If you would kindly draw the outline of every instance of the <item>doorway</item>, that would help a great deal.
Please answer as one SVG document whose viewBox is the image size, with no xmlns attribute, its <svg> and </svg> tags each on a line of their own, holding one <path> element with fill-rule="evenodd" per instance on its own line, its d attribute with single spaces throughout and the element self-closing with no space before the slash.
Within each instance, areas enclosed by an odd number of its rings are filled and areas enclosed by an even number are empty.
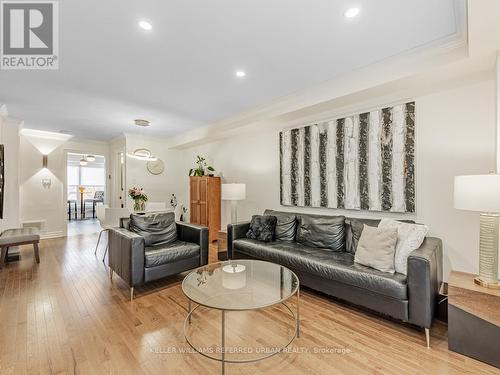
<svg viewBox="0 0 500 375">
<path fill-rule="evenodd" d="M 67 153 L 67 171 L 66 175 L 67 207 L 67 235 L 70 236 L 94 233 L 99 232 L 101 228 L 97 219 L 97 205 L 104 205 L 106 194 L 106 161 L 104 156 L 100 155 L 77 153 Z"/>
</svg>

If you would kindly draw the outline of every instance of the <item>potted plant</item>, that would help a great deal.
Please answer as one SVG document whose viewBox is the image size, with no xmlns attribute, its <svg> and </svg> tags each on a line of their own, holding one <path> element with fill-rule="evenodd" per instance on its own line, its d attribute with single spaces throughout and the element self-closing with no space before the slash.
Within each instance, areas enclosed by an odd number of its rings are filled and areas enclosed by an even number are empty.
<svg viewBox="0 0 500 375">
<path fill-rule="evenodd" d="M 205 158 L 198 155 L 196 161 L 195 160 L 196 167 L 189 170 L 189 176 L 194 176 L 201 177 L 208 173 L 208 175 L 212 176 L 215 170 L 212 166 L 208 165 Z"/>
<path fill-rule="evenodd" d="M 130 197 L 134 202 L 134 208 L 133 206 L 134 211 L 144 211 L 145 209 L 145 203 L 148 199 L 147 195 L 144 192 L 142 188 L 138 188 L 134 187 L 128 190 L 128 192 Z"/>
</svg>

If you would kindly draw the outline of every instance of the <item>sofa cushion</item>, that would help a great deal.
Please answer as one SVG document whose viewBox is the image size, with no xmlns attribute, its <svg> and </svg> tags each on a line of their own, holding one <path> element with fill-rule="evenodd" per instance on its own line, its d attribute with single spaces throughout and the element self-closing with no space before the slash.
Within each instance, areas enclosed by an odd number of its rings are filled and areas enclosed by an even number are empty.
<svg viewBox="0 0 500 375">
<path fill-rule="evenodd" d="M 397 239 L 398 241 L 398 231 L 394 228 L 384 228 L 365 226 L 362 232 L 355 255 L 354 262 L 385 272 L 393 273 L 395 272 L 394 263 L 394 258 Z"/>
<path fill-rule="evenodd" d="M 249 229 L 246 234 L 247 238 L 253 239 L 261 241 L 268 242 L 272 241 L 274 238 L 277 219 L 275 216 L 265 215 L 253 215 L 251 221 Z"/>
<path fill-rule="evenodd" d="M 346 219 L 346 251 L 352 254 L 355 254 L 357 249 L 358 243 L 362 233 L 364 225 L 362 221 L 357 219 Z M 372 226 L 378 226 L 378 221 L 377 224 Z"/>
<path fill-rule="evenodd" d="M 276 217 L 277 221 L 275 231 L 275 240 L 280 241 L 292 242 L 296 240 L 297 220 L 297 216 L 292 213 L 281 212 L 270 210 L 266 210 L 263 215 L 271 215 Z"/>
<path fill-rule="evenodd" d="M 155 246 L 150 246 L 145 248 L 145 267 L 148 268 L 174 262 L 192 257 L 199 256 L 200 254 L 200 246 L 196 244 L 182 241 L 177 241 L 165 245 Z"/>
<path fill-rule="evenodd" d="M 297 239 L 297 242 L 301 243 L 304 245 L 312 247 L 328 249 L 335 251 L 345 251 L 345 216 L 315 217 L 304 215 L 300 216 Z"/>
<path fill-rule="evenodd" d="M 392 228 L 397 230 L 398 238 L 395 253 L 395 271 L 407 275 L 407 264 L 410 253 L 419 248 L 422 244 L 428 232 L 428 228 L 426 225 L 405 223 L 398 221 L 387 219 L 383 219 L 379 224 L 378 228 Z"/>
<path fill-rule="evenodd" d="M 249 239 L 238 239 L 233 242 L 233 250 L 250 257 L 274 262 L 299 272 L 306 272 L 327 279 L 339 282 L 401 300 L 407 300 L 407 280 L 406 276 L 398 273 L 390 274 L 354 263 L 354 256 L 346 252 L 333 252 L 329 249 L 309 247 L 298 243 L 275 242 L 265 243 Z"/>
<path fill-rule="evenodd" d="M 171 211 L 166 213 L 159 213 L 144 215 L 130 214 L 129 230 L 138 234 L 144 238 L 145 242 L 145 246 L 157 246 L 172 243 L 177 240 L 177 231 L 175 221 L 175 214 Z"/>
</svg>

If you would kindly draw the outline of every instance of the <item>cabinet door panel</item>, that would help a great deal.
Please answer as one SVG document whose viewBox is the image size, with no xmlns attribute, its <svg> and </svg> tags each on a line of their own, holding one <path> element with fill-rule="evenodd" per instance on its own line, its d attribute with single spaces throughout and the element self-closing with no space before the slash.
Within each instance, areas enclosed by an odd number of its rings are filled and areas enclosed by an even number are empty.
<svg viewBox="0 0 500 375">
<path fill-rule="evenodd" d="M 199 202 L 200 192 L 200 179 L 191 177 L 190 180 L 190 222 L 194 224 L 200 224 L 200 206 Z"/>
<path fill-rule="evenodd" d="M 200 183 L 199 179 L 191 178 L 190 181 L 190 198 L 191 202 L 198 202 L 200 198 L 199 199 L 200 194 L 199 187 L 200 187 Z"/>
<path fill-rule="evenodd" d="M 208 221 L 208 219 L 207 204 L 202 202 L 198 205 L 199 209 L 199 224 L 204 226 L 208 226 L 209 219 Z"/>
<path fill-rule="evenodd" d="M 208 182 L 206 179 L 202 179 L 199 181 L 198 190 L 198 199 L 200 203 L 205 203 L 206 205 L 208 198 Z"/>
</svg>

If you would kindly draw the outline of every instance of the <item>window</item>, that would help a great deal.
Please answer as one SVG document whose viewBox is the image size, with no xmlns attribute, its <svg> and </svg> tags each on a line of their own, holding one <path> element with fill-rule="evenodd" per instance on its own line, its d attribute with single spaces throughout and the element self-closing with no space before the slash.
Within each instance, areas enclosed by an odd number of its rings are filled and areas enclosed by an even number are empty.
<svg viewBox="0 0 500 375">
<path fill-rule="evenodd" d="M 96 191 L 105 191 L 105 167 L 85 166 L 78 166 L 68 165 L 67 170 L 68 200 L 80 200 L 79 187 L 85 187 L 84 198 L 93 198 Z"/>
</svg>

